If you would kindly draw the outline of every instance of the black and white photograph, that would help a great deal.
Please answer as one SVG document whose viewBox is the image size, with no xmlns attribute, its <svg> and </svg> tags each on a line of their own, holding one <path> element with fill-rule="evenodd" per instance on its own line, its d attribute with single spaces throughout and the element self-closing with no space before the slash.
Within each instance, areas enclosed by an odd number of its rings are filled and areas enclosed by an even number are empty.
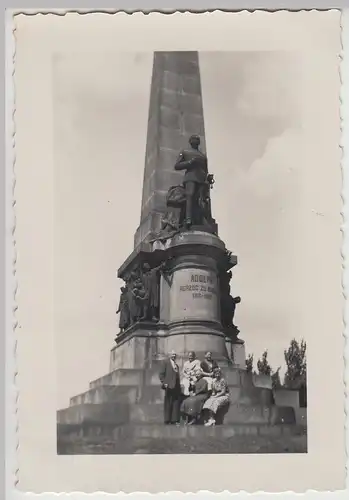
<svg viewBox="0 0 349 500">
<path fill-rule="evenodd" d="M 266 485 L 268 463 L 297 479 L 293 486 L 297 491 L 340 481 L 343 468 L 331 464 L 331 475 L 323 477 L 321 453 L 344 458 L 343 365 L 343 306 L 341 244 L 341 176 L 338 54 L 340 49 L 337 13 L 303 13 L 279 15 L 283 28 L 270 16 L 166 16 L 79 16 L 18 20 L 18 142 L 23 145 L 16 158 L 19 371 L 21 433 L 20 448 L 23 463 L 32 441 L 45 451 L 53 472 L 39 482 L 28 463 L 23 479 L 33 493 L 63 485 L 71 491 L 114 491 L 112 467 L 118 467 L 118 490 L 129 491 L 130 471 L 141 469 L 138 490 L 151 492 L 148 482 L 152 477 L 160 491 L 183 488 L 165 474 L 167 467 L 191 468 L 194 454 L 204 479 L 187 478 L 188 490 L 209 489 L 208 481 L 220 478 L 220 467 L 237 471 L 235 488 L 251 491 L 292 487 L 281 471 L 270 486 Z M 238 467 L 259 470 L 251 483 Z M 41 93 L 41 106 L 34 107 L 33 94 Z M 305 486 L 301 471 L 314 473 Z M 227 41 L 215 36 L 222 30 Z M 215 491 L 226 488 L 228 478 Z"/>
<path fill-rule="evenodd" d="M 102 205 L 114 224 L 115 234 L 105 245 L 113 255 L 125 256 L 118 264 L 114 307 L 105 313 L 104 323 L 117 313 L 111 327 L 109 371 L 90 382 L 88 390 L 70 398 L 68 407 L 57 411 L 57 453 L 303 453 L 307 452 L 306 385 L 306 338 L 302 338 L 297 324 L 301 306 L 295 295 L 294 264 L 286 255 L 300 250 L 283 239 L 285 232 L 300 215 L 299 174 L 279 148 L 277 165 L 274 153 L 286 139 L 300 143 L 301 109 L 293 84 L 297 71 L 297 59 L 276 53 L 203 53 L 183 51 L 122 54 L 114 60 L 119 82 L 101 81 L 102 88 L 89 88 L 89 72 L 95 69 L 90 59 L 60 58 L 54 61 L 58 113 L 64 112 L 65 122 L 57 131 L 57 182 L 61 188 L 70 189 L 61 162 L 75 170 L 72 157 L 79 153 L 81 198 L 91 194 L 83 179 L 98 165 L 99 176 L 112 175 L 108 194 L 99 190 L 101 230 L 110 231 L 103 221 Z M 57 230 L 63 255 L 69 249 L 72 265 L 86 263 L 86 278 L 91 274 L 89 260 L 97 258 L 85 238 L 93 236 L 64 217 L 64 207 L 57 205 Z M 76 312 L 70 273 L 60 268 L 60 251 L 56 263 L 61 277 L 56 301 L 68 328 L 76 327 L 71 314 Z M 95 107 L 104 105 L 104 114 L 92 126 L 100 136 L 110 134 L 110 156 L 105 163 L 86 136 Z M 80 301 L 90 328 L 83 334 L 96 336 L 95 316 L 105 293 L 85 284 L 86 302 Z M 205 126 L 205 82 L 207 87 L 208 117 L 225 143 L 215 148 L 222 158 L 210 157 L 209 125 Z M 119 219 L 131 227 L 137 210 L 141 219 L 134 229 L 133 243 L 122 234 Z M 114 278 L 116 269 L 108 266 L 106 247 L 100 257 L 100 270 Z M 73 76 L 80 101 L 76 100 L 71 80 L 62 80 L 68 67 L 76 69 Z M 114 205 L 121 189 L 131 194 L 120 208 Z M 59 236 L 68 225 L 74 228 L 76 240 Z M 84 129 L 74 134 L 68 128 L 79 120 Z M 144 149 L 144 166 L 137 160 Z M 280 287 L 289 289 L 279 300 Z M 148 117 L 143 112 L 149 95 Z M 220 80 L 229 67 L 227 79 Z M 79 255 L 83 242 L 85 256 Z M 275 169 L 268 163 L 275 160 Z"/>
</svg>

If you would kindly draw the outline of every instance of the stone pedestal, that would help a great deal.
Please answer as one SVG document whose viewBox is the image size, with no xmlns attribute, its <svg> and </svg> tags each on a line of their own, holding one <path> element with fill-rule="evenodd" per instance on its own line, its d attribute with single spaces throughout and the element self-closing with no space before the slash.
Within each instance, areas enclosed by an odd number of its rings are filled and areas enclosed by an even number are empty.
<svg viewBox="0 0 349 500">
<path fill-rule="evenodd" d="M 142 260 L 161 262 L 167 262 L 169 271 L 162 275 L 160 283 L 160 317 L 158 323 L 137 323 L 116 338 L 117 346 L 112 350 L 111 369 L 126 368 L 143 368 L 150 367 L 154 361 L 162 360 L 170 350 L 175 350 L 180 363 L 187 358 L 189 351 L 195 351 L 198 357 L 203 358 L 206 351 L 211 351 L 214 359 L 225 364 L 231 363 L 226 347 L 226 340 L 222 330 L 220 314 L 220 286 L 219 279 L 220 267 L 226 251 L 225 244 L 218 236 L 198 230 L 193 230 L 180 233 L 163 243 L 157 241 L 149 245 L 147 253 L 137 254 L 122 267 L 121 275 L 128 272 Z M 244 359 L 239 365 L 245 365 Z M 236 264 L 236 258 L 231 261 Z"/>
<path fill-rule="evenodd" d="M 219 265 L 225 251 L 225 245 L 217 236 L 199 231 L 191 231 L 182 233 L 173 238 L 166 252 L 171 256 L 171 272 L 169 293 L 168 324 L 168 336 L 166 340 L 167 349 L 176 351 L 179 357 L 186 356 L 192 349 L 200 358 L 206 351 L 211 351 L 215 359 L 229 361 L 221 325 L 220 318 Z"/>
<path fill-rule="evenodd" d="M 226 340 L 226 346 L 228 354 L 229 357 L 234 367 L 239 368 L 237 369 L 245 370 L 246 368 L 246 351 L 244 343 L 240 343 L 238 344 L 234 343 L 229 340 Z"/>
</svg>

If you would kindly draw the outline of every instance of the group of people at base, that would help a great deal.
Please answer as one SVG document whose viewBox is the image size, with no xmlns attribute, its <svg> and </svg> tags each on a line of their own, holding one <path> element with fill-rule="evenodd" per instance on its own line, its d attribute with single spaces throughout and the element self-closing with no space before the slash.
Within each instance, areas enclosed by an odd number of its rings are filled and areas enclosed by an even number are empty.
<svg viewBox="0 0 349 500">
<path fill-rule="evenodd" d="M 182 374 L 176 361 L 176 354 L 173 350 L 160 369 L 159 376 L 162 388 L 165 392 L 164 405 L 164 423 L 180 425 L 182 419 L 186 425 L 199 424 L 203 422 L 205 426 L 210 426 L 215 425 L 218 411 L 223 407 L 229 404 L 229 391 L 228 386 L 216 361 L 212 360 L 212 352 L 207 352 L 203 361 L 198 360 L 194 352 L 189 352 L 188 359 L 184 364 Z"/>
</svg>

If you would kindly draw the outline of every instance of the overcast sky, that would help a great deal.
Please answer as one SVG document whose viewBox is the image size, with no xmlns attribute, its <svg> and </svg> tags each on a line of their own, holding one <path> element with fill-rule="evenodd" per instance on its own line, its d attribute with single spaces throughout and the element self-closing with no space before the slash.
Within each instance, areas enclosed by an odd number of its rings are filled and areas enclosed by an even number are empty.
<svg viewBox="0 0 349 500">
<path fill-rule="evenodd" d="M 116 278 L 116 271 L 133 249 L 133 236 L 139 222 L 152 62 L 152 53 L 110 53 L 57 55 L 53 60 L 55 168 L 54 233 L 54 323 L 57 354 L 58 407 L 67 406 L 69 397 L 86 390 L 90 381 L 108 372 L 109 356 L 117 330 L 116 308 L 121 284 Z M 307 337 L 301 323 L 304 301 L 299 287 L 304 269 L 298 265 L 306 247 L 301 221 L 304 198 L 301 191 L 303 143 L 299 86 L 302 80 L 301 63 L 295 54 L 286 52 L 222 53 L 200 53 L 200 61 L 207 148 L 209 167 L 216 180 L 212 196 L 213 214 L 219 225 L 219 235 L 238 257 L 239 263 L 235 269 L 232 284 L 233 293 L 243 297 L 235 316 L 248 352 L 258 357 L 268 348 L 271 365 L 275 368 L 283 364 L 283 352 L 292 338 Z"/>
</svg>

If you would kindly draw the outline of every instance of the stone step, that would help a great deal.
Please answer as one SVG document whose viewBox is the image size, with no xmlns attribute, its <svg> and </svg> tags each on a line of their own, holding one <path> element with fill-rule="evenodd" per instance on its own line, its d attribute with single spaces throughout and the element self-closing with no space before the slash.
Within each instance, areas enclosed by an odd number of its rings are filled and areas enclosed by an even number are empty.
<svg viewBox="0 0 349 500">
<path fill-rule="evenodd" d="M 302 425 L 300 426 L 306 427 L 307 425 L 307 408 L 296 408 L 294 409 L 295 411 L 296 421 L 297 425 Z"/>
<path fill-rule="evenodd" d="M 78 404 L 57 411 L 57 423 L 67 425 L 78 425 L 86 423 L 95 423 L 102 422 L 106 424 L 120 425 L 129 422 L 130 418 L 130 409 L 131 405 L 119 403 L 103 403 L 99 404 Z"/>
<path fill-rule="evenodd" d="M 133 386 L 115 386 L 108 385 L 104 386 L 99 386 L 89 390 L 79 395 L 75 396 L 70 399 L 70 406 L 81 404 L 97 404 L 113 402 L 126 403 L 133 403 L 144 402 L 156 404 L 162 404 L 164 399 L 164 392 L 160 386 L 145 386 L 141 387 Z"/>
<path fill-rule="evenodd" d="M 168 426 L 156 424 L 138 424 L 119 426 L 111 424 L 91 423 L 85 425 L 69 425 L 57 424 L 57 454 L 122 454 L 145 453 L 275 453 L 295 452 L 302 453 L 307 452 L 307 441 L 306 430 L 303 426 L 289 425 L 260 425 L 256 424 L 234 425 L 224 425 L 212 427 L 198 426 Z"/>
<path fill-rule="evenodd" d="M 225 425 L 234 424 L 267 424 L 271 423 L 275 424 L 296 424 L 296 419 L 294 409 L 290 407 L 266 407 L 237 404 L 233 404 L 222 414 L 218 415 L 217 420 Z M 134 423 L 155 424 L 163 424 L 163 410 L 157 405 L 136 404 L 131 407 L 130 416 L 130 422 Z"/>
<path fill-rule="evenodd" d="M 116 402 L 95 404 L 91 403 L 77 404 L 61 410 L 57 411 L 57 422 L 60 424 L 79 424 L 93 422 L 123 424 L 127 424 L 131 422 L 138 423 L 148 423 L 159 424 L 163 423 L 163 408 L 161 404 L 155 404 L 147 403 L 133 404 Z M 226 424 L 255 423 L 262 424 L 271 422 L 276 423 L 294 424 L 296 420 L 294 408 L 284 407 L 263 407 L 260 405 L 249 405 L 232 403 L 229 406 L 225 415 L 220 417 Z"/>
<path fill-rule="evenodd" d="M 91 389 L 101 386 L 111 385 L 116 386 L 130 386 L 153 385 L 159 385 L 159 378 L 155 370 L 148 370 L 126 369 L 117 369 L 89 383 Z"/>
<path fill-rule="evenodd" d="M 159 385 L 159 368 L 155 367 L 147 370 L 129 369 L 117 369 L 91 382 L 90 383 L 90 389 L 101 386 L 112 385 L 123 386 L 123 385 L 127 386 L 154 385 Z M 226 368 L 222 370 L 229 385 L 235 386 L 239 386 L 243 385 L 246 376 L 245 372 L 236 368 Z M 258 386 L 253 380 L 252 385 Z"/>
<path fill-rule="evenodd" d="M 111 402 L 128 403 L 136 403 L 140 402 L 147 403 L 162 404 L 164 397 L 164 393 L 159 384 L 155 385 L 138 386 L 132 385 L 127 386 L 101 385 L 91 389 L 70 399 L 70 405 L 87 404 L 98 404 Z M 272 402 L 272 394 L 270 390 L 246 385 L 242 387 L 229 386 L 230 397 L 232 403 L 240 403 L 246 405 L 255 405 L 270 406 Z"/>
</svg>

